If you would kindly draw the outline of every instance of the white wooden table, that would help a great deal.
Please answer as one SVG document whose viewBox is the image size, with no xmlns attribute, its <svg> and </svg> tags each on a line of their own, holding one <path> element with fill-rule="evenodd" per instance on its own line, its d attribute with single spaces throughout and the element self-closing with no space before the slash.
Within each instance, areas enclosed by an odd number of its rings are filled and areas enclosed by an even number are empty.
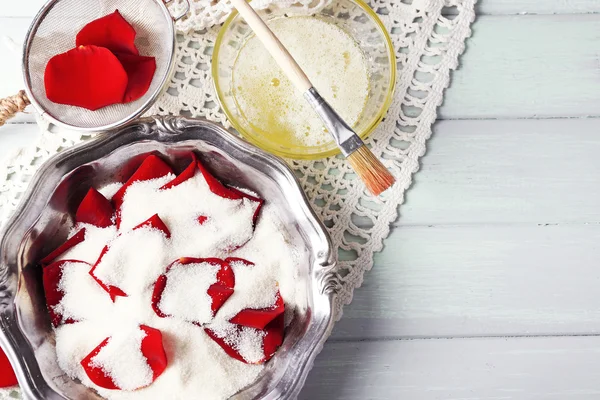
<svg viewBox="0 0 600 400">
<path fill-rule="evenodd" d="M 375 265 L 319 356 L 300 399 L 600 399 L 600 127 L 600 0 L 480 0 L 474 33 L 442 107 L 427 154 L 384 251 L 376 256 Z M 5 2 L 0 7 L 0 34 L 20 40 L 42 0 Z M 0 133 L 0 158 L 21 143 L 29 142 L 38 134 L 29 115 Z M 0 58 L 0 96 L 14 92 L 22 86 L 18 65 L 10 65 Z"/>
</svg>

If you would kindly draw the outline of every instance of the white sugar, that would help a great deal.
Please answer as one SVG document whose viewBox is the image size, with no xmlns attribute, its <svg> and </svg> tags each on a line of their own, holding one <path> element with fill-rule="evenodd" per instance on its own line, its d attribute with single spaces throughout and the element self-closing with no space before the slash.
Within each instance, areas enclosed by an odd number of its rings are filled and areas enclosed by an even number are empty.
<svg viewBox="0 0 600 400">
<path fill-rule="evenodd" d="M 167 284 L 163 292 L 159 306 L 163 313 L 192 322 L 204 323 L 209 322 L 212 318 L 211 299 L 207 292 L 208 288 L 216 281 L 216 276 L 221 266 L 206 263 L 190 264 L 184 265 L 177 263 L 166 273 L 167 279 Z"/>
<path fill-rule="evenodd" d="M 129 295 L 138 293 L 148 286 L 154 283 L 156 277 L 164 271 L 168 242 L 163 232 L 147 227 L 143 227 L 122 234 L 109 243 L 109 248 L 97 265 L 93 274 L 105 284 L 115 286 L 119 288 Z"/>
<path fill-rule="evenodd" d="M 56 260 L 78 260 L 86 262 L 93 265 L 97 261 L 102 250 L 117 234 L 117 230 L 113 225 L 105 228 L 96 227 L 95 225 L 83 224 L 78 224 L 73 228 L 70 237 L 80 230 L 85 228 L 85 237 L 84 241 L 78 244 L 59 256 Z"/>
<path fill-rule="evenodd" d="M 232 268 L 236 279 L 235 290 L 233 294 L 221 308 L 218 313 L 219 318 L 226 320 L 231 318 L 243 309 L 248 308 L 259 309 L 268 308 L 274 305 L 276 301 L 276 296 L 278 289 L 278 282 L 271 269 L 266 268 L 266 264 L 260 262 L 252 267 L 240 262 L 232 263 Z"/>
<path fill-rule="evenodd" d="M 99 353 L 91 359 L 92 366 L 99 367 L 112 379 L 116 386 L 123 390 L 134 390 L 149 385 L 152 381 L 153 373 L 141 351 L 141 347 L 142 339 L 146 336 L 145 332 L 138 328 L 129 331 L 125 330 L 111 337 L 106 345 L 102 347 Z"/>
<path fill-rule="evenodd" d="M 98 193 L 99 192 L 106 198 L 110 200 L 123 185 L 123 184 L 119 182 L 114 182 L 116 183 L 111 183 L 104 186 L 98 189 Z"/>
<path fill-rule="evenodd" d="M 94 389 L 103 397 L 116 400 L 161 399 L 226 399 L 254 381 L 263 369 L 262 365 L 246 364 L 232 358 L 198 326 L 186 321 L 202 320 L 222 334 L 228 333 L 225 338 L 248 362 L 258 362 L 263 358 L 262 343 L 264 333 L 250 328 L 238 329 L 226 320 L 245 308 L 264 308 L 273 306 L 278 289 L 286 305 L 286 314 L 303 305 L 296 294 L 298 270 L 307 262 L 304 252 L 291 244 L 290 235 L 267 198 L 253 233 L 252 217 L 258 204 L 247 199 L 234 200 L 222 199 L 211 192 L 201 174 L 197 172 L 193 178 L 169 190 L 160 190 L 173 176 L 132 184 L 124 195 L 119 232 L 86 225 L 85 241 L 63 255 L 95 263 L 103 247 L 108 244 L 109 250 L 95 270 L 95 275 L 107 284 L 117 286 L 127 293 L 128 297 L 117 297 L 113 303 L 94 281 L 73 266 L 66 268 L 59 286 L 67 292 L 59 306 L 63 313 L 84 320 L 56 328 L 56 348 L 59 365 L 67 374 Z M 142 324 L 162 331 L 168 366 L 162 375 L 148 387 L 133 391 L 106 390 L 97 386 L 90 381 L 80 364 L 81 360 L 108 336 L 113 338 L 112 350 L 98 359 L 122 387 L 132 388 L 147 379 L 148 370 L 137 364 L 138 347 L 131 332 Z M 216 267 L 206 269 L 204 264 L 173 267 L 168 273 L 168 282 L 160 305 L 168 315 L 177 313 L 180 317 L 160 318 L 151 308 L 153 284 L 172 262 L 181 257 L 216 258 L 239 257 L 255 263 L 251 267 L 234 263 L 235 290 L 214 318 L 210 318 L 210 298 L 205 291 L 216 278 Z M 167 239 L 161 231 L 147 227 L 130 230 L 157 213 L 171 232 L 171 237 Z M 103 187 L 101 192 L 110 197 L 121 185 Z M 208 218 L 202 223 L 197 222 L 200 215 Z M 93 300 L 100 294 L 104 294 L 103 301 Z M 130 335 L 131 342 L 118 339 Z"/>
<path fill-rule="evenodd" d="M 209 325 L 209 329 L 211 329 L 216 336 L 223 338 L 225 342 L 233 348 L 249 363 L 258 363 L 264 358 L 263 345 L 263 341 L 265 333 L 256 329 L 246 327 L 238 328 L 238 326 L 221 319 L 216 319 L 213 323 Z"/>
<path fill-rule="evenodd" d="M 90 266 L 89 264 L 78 262 L 67 262 L 62 265 L 62 273 L 58 288 L 64 294 L 61 300 L 53 309 L 62 316 L 64 322 L 70 318 L 76 321 L 83 320 L 90 316 L 106 314 L 110 314 L 113 304 L 102 288 L 93 279 L 89 274 Z"/>
<path fill-rule="evenodd" d="M 158 189 L 173 178 L 170 177 L 135 183 L 128 188 L 124 197 L 121 225 L 122 230 L 130 229 L 157 213 L 171 231 L 173 240 L 188 257 L 214 257 L 216 253 L 242 245 L 251 237 L 253 232 L 252 219 L 257 203 L 246 199 L 234 200 L 224 199 L 211 192 L 201 173 L 197 172 L 194 177 L 168 190 Z M 197 218 L 202 215 L 209 216 L 208 220 L 202 224 L 198 223 Z"/>
</svg>

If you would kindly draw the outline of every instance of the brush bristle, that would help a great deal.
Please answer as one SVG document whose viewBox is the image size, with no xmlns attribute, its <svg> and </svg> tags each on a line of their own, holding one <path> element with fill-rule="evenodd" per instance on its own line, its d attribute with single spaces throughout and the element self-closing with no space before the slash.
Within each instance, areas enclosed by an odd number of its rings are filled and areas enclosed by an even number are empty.
<svg viewBox="0 0 600 400">
<path fill-rule="evenodd" d="M 363 145 L 347 157 L 347 159 L 354 170 L 365 184 L 367 188 L 373 195 L 377 196 L 394 184 L 395 180 L 394 176 L 393 176 L 375 155 L 371 152 L 367 146 Z"/>
</svg>

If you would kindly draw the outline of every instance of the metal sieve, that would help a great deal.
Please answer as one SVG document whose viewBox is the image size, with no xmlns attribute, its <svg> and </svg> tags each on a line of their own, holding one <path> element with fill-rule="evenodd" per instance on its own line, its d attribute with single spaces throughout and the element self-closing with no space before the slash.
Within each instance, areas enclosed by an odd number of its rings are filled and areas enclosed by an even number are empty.
<svg viewBox="0 0 600 400">
<path fill-rule="evenodd" d="M 175 41 L 175 31 L 174 22 L 185 16 L 190 8 L 189 0 L 184 0 L 185 8 L 177 16 L 172 16 L 167 6 L 171 1 L 149 0 L 49 0 L 36 16 L 26 36 L 23 54 L 23 70 L 27 100 L 22 93 L 13 97 L 13 103 L 19 101 L 21 105 L 29 101 L 43 117 L 58 126 L 84 131 L 99 131 L 113 129 L 133 120 L 147 110 L 156 99 L 169 79 L 174 65 Z M 112 13 L 117 9 L 136 31 L 135 43 L 141 55 L 154 57 L 156 61 L 156 70 L 148 91 L 139 99 L 129 103 L 112 105 L 93 111 L 79 107 L 53 103 L 46 96 L 44 84 L 44 73 L 47 62 L 54 56 L 74 48 L 76 35 L 88 22 Z M 13 107 L 13 111 L 21 111 L 24 107 Z"/>
</svg>

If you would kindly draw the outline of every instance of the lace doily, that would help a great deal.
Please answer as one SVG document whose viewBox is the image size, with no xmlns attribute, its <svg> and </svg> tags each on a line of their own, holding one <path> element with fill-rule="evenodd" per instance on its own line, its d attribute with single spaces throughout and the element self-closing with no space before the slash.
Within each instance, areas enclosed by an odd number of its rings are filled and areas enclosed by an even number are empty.
<svg viewBox="0 0 600 400">
<path fill-rule="evenodd" d="M 317 213 L 328 228 L 334 244 L 339 247 L 339 274 L 341 285 L 335 311 L 337 319 L 341 318 L 343 305 L 351 303 L 353 290 L 362 284 L 364 273 L 373 266 L 373 253 L 382 250 L 384 240 L 390 232 L 390 224 L 396 220 L 399 206 L 404 200 L 404 193 L 411 183 L 413 175 L 419 168 L 418 159 L 425 153 L 427 140 L 436 117 L 436 109 L 442 102 L 444 89 L 449 85 L 450 71 L 457 67 L 459 55 L 463 52 L 465 39 L 470 36 L 470 25 L 475 16 L 474 7 L 475 0 L 372 0 L 370 5 L 380 16 L 391 35 L 395 47 L 398 66 L 398 74 L 395 97 L 386 117 L 367 141 L 375 154 L 383 159 L 397 179 L 397 183 L 380 198 L 376 199 L 369 195 L 360 181 L 353 177 L 351 169 L 342 158 L 334 157 L 317 161 L 288 160 L 298 176 Z M 231 127 L 219 107 L 210 74 L 211 52 L 220 24 L 231 10 L 228 1 L 195 0 L 192 4 L 190 16 L 179 23 L 178 54 L 175 73 L 168 90 L 147 114 L 172 114 L 203 118 Z M 16 206 L 32 175 L 41 163 L 56 152 L 87 139 L 89 135 L 71 132 L 51 132 L 40 120 L 43 131 L 37 143 L 23 150 L 0 165 L 0 224 L 4 223 Z M 261 7 L 274 1 L 287 6 L 291 4 L 309 9 L 321 7 L 324 1 L 254 0 L 253 6 Z M 0 399 L 19 398 L 19 391 L 13 390 L 0 391 Z"/>
</svg>

